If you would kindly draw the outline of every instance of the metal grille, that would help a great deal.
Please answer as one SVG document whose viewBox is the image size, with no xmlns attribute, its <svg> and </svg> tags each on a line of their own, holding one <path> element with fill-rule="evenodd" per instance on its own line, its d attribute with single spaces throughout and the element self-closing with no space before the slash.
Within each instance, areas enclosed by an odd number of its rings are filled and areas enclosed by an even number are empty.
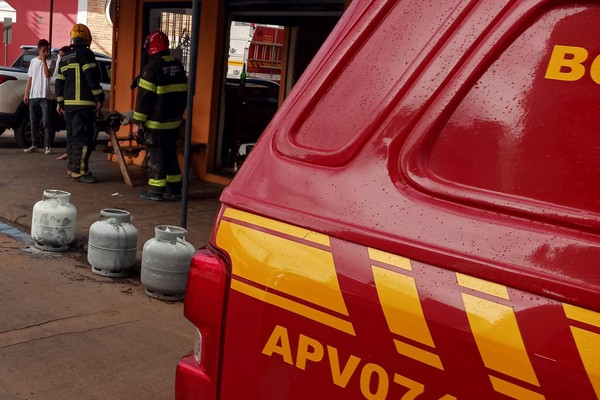
<svg viewBox="0 0 600 400">
<path fill-rule="evenodd" d="M 161 30 L 168 36 L 172 55 L 178 58 L 183 64 L 189 74 L 191 43 L 192 20 L 191 9 L 183 9 L 181 13 L 175 12 L 161 12 Z M 189 14 L 185 12 L 189 10 Z"/>
</svg>

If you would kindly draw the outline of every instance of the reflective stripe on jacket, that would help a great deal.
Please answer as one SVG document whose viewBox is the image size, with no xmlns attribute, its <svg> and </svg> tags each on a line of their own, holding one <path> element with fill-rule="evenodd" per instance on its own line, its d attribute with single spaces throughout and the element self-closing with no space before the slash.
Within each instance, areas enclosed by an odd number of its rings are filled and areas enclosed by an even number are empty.
<svg viewBox="0 0 600 400">
<path fill-rule="evenodd" d="M 91 106 L 95 107 L 98 103 L 104 101 L 104 93 L 100 85 L 100 73 L 98 64 L 92 51 L 88 48 L 84 46 L 73 46 L 71 50 L 63 56 L 58 67 L 55 85 L 57 100 L 61 105 L 68 107 L 84 107 Z"/>
<path fill-rule="evenodd" d="M 135 123 L 142 124 L 147 128 L 153 130 L 169 130 L 178 128 L 181 124 L 181 120 L 187 104 L 187 78 L 185 70 L 180 61 L 169 54 L 159 53 L 151 57 L 150 63 L 145 66 L 138 83 L 138 90 L 133 118 Z"/>
</svg>

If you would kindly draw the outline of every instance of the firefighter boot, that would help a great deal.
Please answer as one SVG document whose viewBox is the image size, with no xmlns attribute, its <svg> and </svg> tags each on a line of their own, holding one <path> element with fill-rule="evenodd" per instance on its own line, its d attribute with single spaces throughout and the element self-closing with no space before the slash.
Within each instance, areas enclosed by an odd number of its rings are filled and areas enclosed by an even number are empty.
<svg viewBox="0 0 600 400">
<path fill-rule="evenodd" d="M 145 200 L 156 201 L 163 201 L 164 199 L 164 191 L 158 188 L 150 186 L 145 190 L 140 193 L 140 198 Z"/>
<path fill-rule="evenodd" d="M 163 196 L 165 200 L 179 200 L 182 198 L 181 187 L 182 186 L 181 182 L 178 182 L 174 183 L 167 183 L 166 191 Z"/>
</svg>

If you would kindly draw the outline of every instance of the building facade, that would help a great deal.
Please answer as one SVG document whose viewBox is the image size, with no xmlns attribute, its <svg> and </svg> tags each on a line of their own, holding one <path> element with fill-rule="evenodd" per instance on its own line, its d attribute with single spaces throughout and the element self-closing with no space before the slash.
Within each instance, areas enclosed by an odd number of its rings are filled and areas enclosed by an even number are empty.
<svg viewBox="0 0 600 400">
<path fill-rule="evenodd" d="M 192 148 L 191 165 L 194 175 L 200 179 L 223 184 L 228 184 L 270 117 L 274 101 L 276 110 L 339 19 L 348 1 L 340 0 L 290 0 L 285 2 L 274 0 L 258 0 L 250 2 L 241 0 L 205 0 L 200 2 L 198 49 L 195 95 L 192 112 L 191 135 Z M 131 84 L 147 60 L 143 50 L 144 37 L 153 29 L 162 29 L 170 37 L 172 53 L 181 58 L 185 66 L 190 67 L 192 19 L 192 1 L 114 0 L 115 6 L 113 65 L 113 89 L 111 93 L 111 108 L 121 112 L 131 110 L 135 104 L 135 91 Z M 242 86 L 239 80 L 228 78 L 231 27 L 236 23 L 278 26 L 275 32 L 283 34 L 283 40 L 278 41 L 278 82 L 255 79 Z M 141 164 L 142 156 L 133 162 Z"/>
<path fill-rule="evenodd" d="M 10 65 L 21 53 L 20 45 L 34 45 L 42 38 L 48 39 L 53 47 L 59 48 L 68 44 L 70 31 L 75 23 L 84 23 L 90 27 L 93 37 L 92 50 L 111 55 L 113 39 L 112 34 L 113 30 L 110 11 L 114 5 L 112 0 L 16 0 L 6 0 L 5 3 L 15 10 L 16 22 L 12 23 L 12 43 L 5 43 L 3 38 L 4 56 L 1 65 Z M 3 25 L 3 20 L 0 20 L 0 25 Z"/>
</svg>

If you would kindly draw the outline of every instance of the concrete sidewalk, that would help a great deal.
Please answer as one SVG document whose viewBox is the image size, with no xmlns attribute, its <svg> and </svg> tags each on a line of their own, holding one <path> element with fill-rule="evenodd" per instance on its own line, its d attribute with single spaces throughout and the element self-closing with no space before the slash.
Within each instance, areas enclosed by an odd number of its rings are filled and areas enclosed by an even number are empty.
<svg viewBox="0 0 600 400">
<path fill-rule="evenodd" d="M 22 235 L 0 234 L 0 263 L 2 270 L 0 293 L 0 400 L 72 399 L 87 400 L 104 399 L 127 400 L 136 399 L 161 400 L 174 398 L 176 364 L 181 357 L 193 349 L 195 329 L 183 316 L 183 302 L 160 301 L 146 295 L 138 272 L 134 270 L 129 277 L 112 279 L 93 274 L 85 251 L 90 225 L 99 219 L 102 208 L 120 208 L 131 212 L 133 225 L 138 229 L 137 268 L 140 264 L 143 243 L 154 236 L 154 226 L 161 224 L 180 225 L 181 202 L 151 202 L 138 198 L 147 181 L 145 171 L 136 165 L 129 168 L 135 187 L 126 186 L 117 163 L 108 161 L 105 153 L 93 152 L 89 168 L 98 179 L 98 183 L 88 184 L 71 181 L 66 175 L 66 161 L 56 160 L 64 151 L 64 133 L 52 155 L 40 153 L 28 154 L 16 146 L 10 130 L 0 136 L 0 219 L 21 230 Z M 31 247 L 30 229 L 34 204 L 41 199 L 44 189 L 60 189 L 71 193 L 71 203 L 77 208 L 76 239 L 70 251 L 63 252 L 44 252 Z M 191 181 L 186 238 L 196 249 L 206 244 L 219 206 L 218 197 L 223 187 L 197 181 Z"/>
<path fill-rule="evenodd" d="M 144 242 L 153 237 L 155 225 L 167 224 L 181 226 L 181 202 L 153 202 L 140 199 L 138 194 L 146 187 L 146 170 L 134 165 L 128 167 L 134 187 L 128 187 L 124 182 L 118 164 L 107 160 L 107 154 L 97 151 L 91 154 L 90 169 L 98 179 L 98 183 L 88 184 L 73 181 L 67 177 L 66 161 L 56 160 L 64 151 L 64 141 L 59 133 L 53 155 L 47 155 L 40 153 L 28 154 L 16 146 L 12 132 L 8 130 L 0 138 L 0 165 L 2 172 L 0 176 L 0 218 L 11 224 L 19 224 L 25 233 L 30 233 L 33 207 L 35 203 L 42 199 L 44 189 L 57 189 L 71 192 L 71 202 L 77 209 L 76 239 L 72 246 L 78 250 L 86 246 L 90 225 L 100 219 L 100 211 L 104 208 L 117 208 L 129 211 L 132 217 L 131 222 L 138 230 L 138 261 L 141 260 L 141 252 Z M 187 220 L 188 233 L 186 238 L 194 247 L 199 248 L 208 242 L 211 228 L 219 207 L 218 197 L 223 187 L 216 185 L 191 179 L 190 184 Z"/>
</svg>

